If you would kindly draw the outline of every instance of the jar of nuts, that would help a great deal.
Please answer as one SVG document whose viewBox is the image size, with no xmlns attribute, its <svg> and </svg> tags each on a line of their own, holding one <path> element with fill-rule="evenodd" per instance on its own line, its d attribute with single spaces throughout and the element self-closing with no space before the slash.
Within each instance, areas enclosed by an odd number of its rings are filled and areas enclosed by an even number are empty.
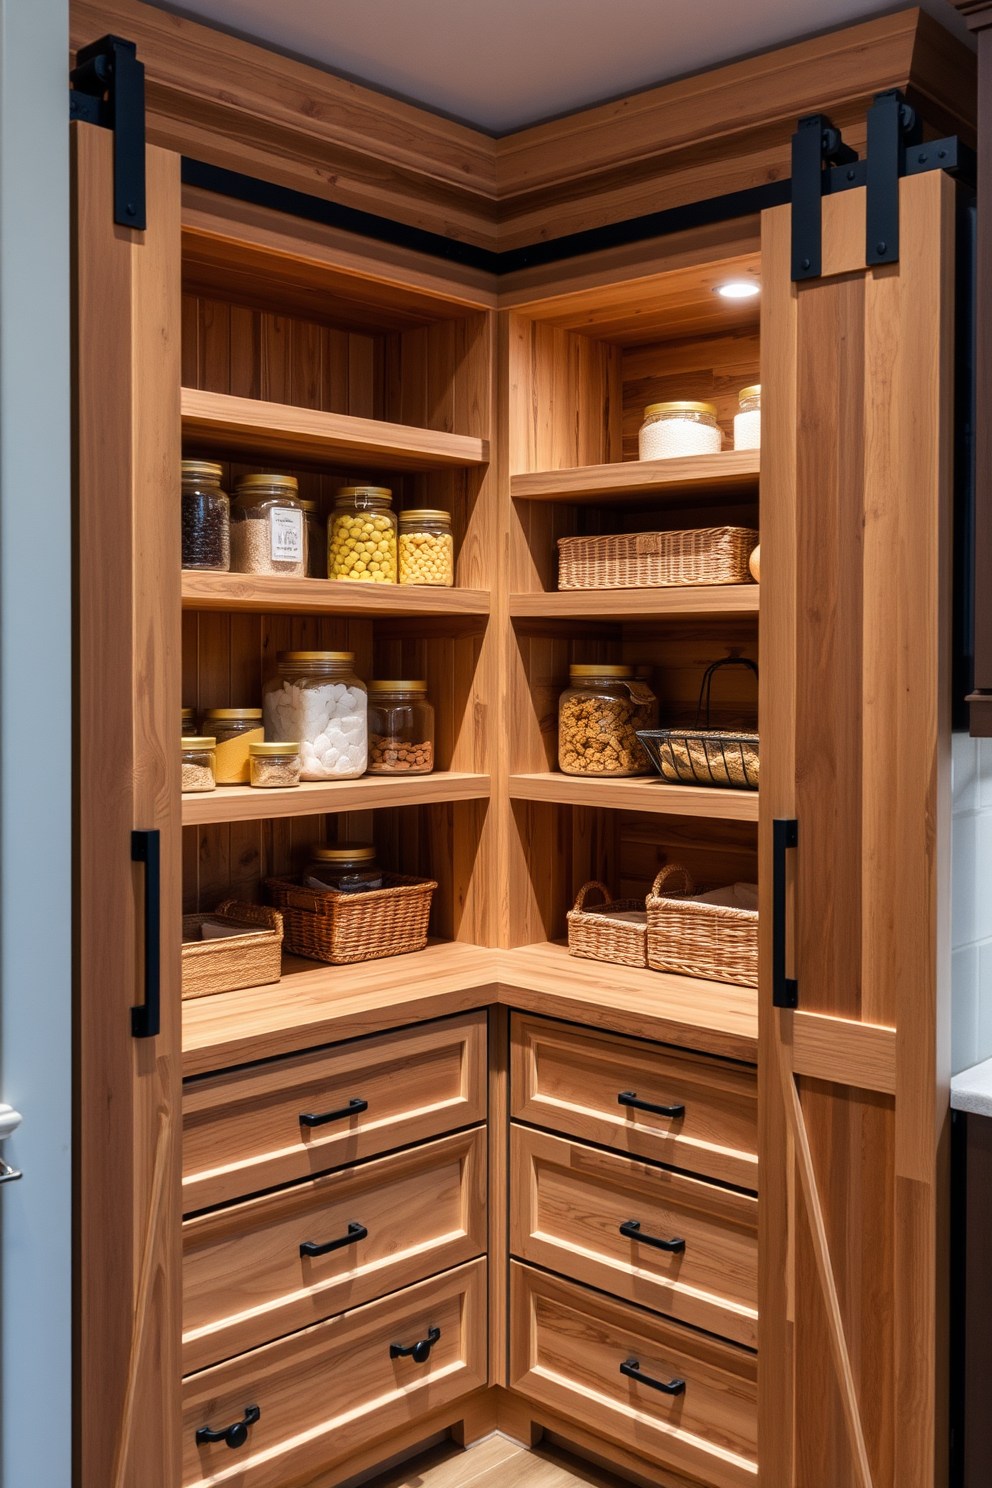
<svg viewBox="0 0 992 1488">
<path fill-rule="evenodd" d="M 382 583 L 397 583 L 396 517 L 391 509 L 392 493 L 390 489 L 371 486 L 340 487 L 336 493 L 334 513 L 328 527 L 327 578 Z"/>
<path fill-rule="evenodd" d="M 450 514 L 446 511 L 427 509 L 402 511 L 399 518 L 399 580 L 401 584 L 416 585 L 452 586 L 454 581 L 453 542 Z"/>
<path fill-rule="evenodd" d="M 645 683 L 634 678 L 634 667 L 599 663 L 570 666 L 570 685 L 561 695 L 559 702 L 559 766 L 564 773 L 586 776 L 628 776 L 651 773 L 651 764 L 636 735 L 637 730 L 657 728 L 658 712 L 657 698 Z"/>
<path fill-rule="evenodd" d="M 368 683 L 369 756 L 367 772 L 389 774 L 424 774 L 432 771 L 434 760 L 434 710 L 426 695 L 427 687 L 426 681 L 373 680 Z"/>
</svg>

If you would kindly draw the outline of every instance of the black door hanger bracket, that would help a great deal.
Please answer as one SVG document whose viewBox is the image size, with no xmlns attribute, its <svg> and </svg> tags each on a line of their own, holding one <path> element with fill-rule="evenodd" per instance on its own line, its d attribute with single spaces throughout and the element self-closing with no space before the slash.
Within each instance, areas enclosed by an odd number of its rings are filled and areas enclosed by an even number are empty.
<svg viewBox="0 0 992 1488">
<path fill-rule="evenodd" d="M 114 136 L 114 223 L 139 230 L 146 228 L 144 65 L 137 60 L 135 43 L 109 34 L 76 52 L 76 66 L 70 74 L 70 118 L 110 128 Z"/>
</svg>

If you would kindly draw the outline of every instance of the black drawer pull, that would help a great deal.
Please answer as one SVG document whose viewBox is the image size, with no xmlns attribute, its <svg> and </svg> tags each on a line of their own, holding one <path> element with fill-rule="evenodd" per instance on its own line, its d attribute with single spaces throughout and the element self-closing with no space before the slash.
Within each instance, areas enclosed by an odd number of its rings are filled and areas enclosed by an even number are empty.
<svg viewBox="0 0 992 1488">
<path fill-rule="evenodd" d="M 208 1427 L 200 1427 L 195 1434 L 195 1442 L 197 1446 L 224 1441 L 230 1449 L 238 1449 L 246 1444 L 248 1437 L 248 1428 L 260 1419 L 260 1407 L 250 1406 L 245 1409 L 244 1418 L 224 1429 L 214 1430 Z"/>
<path fill-rule="evenodd" d="M 621 1235 L 667 1252 L 676 1253 L 684 1253 L 687 1243 L 681 1238 L 675 1238 L 668 1240 L 642 1233 L 639 1221 L 630 1220 L 621 1224 L 618 1229 Z"/>
<path fill-rule="evenodd" d="M 678 1395 L 684 1393 L 686 1388 L 686 1380 L 679 1378 L 675 1378 L 667 1382 L 658 1380 L 640 1372 L 639 1360 L 630 1358 L 619 1365 L 621 1374 L 669 1395 Z"/>
<path fill-rule="evenodd" d="M 322 1244 L 314 1242 L 304 1242 L 300 1244 L 300 1256 L 319 1256 L 324 1255 L 367 1238 L 368 1230 L 359 1222 L 350 1222 L 345 1235 Z"/>
<path fill-rule="evenodd" d="M 667 1106 L 654 1104 L 639 1099 L 634 1091 L 624 1091 L 617 1096 L 619 1104 L 671 1118 L 679 1118 L 685 1115 L 685 1104 L 675 1104 Z"/>
<path fill-rule="evenodd" d="M 428 1360 L 432 1347 L 439 1339 L 441 1335 L 440 1329 L 436 1327 L 430 1327 L 427 1338 L 418 1341 L 411 1346 L 403 1346 L 395 1343 L 390 1346 L 390 1359 L 401 1357 L 412 1357 L 416 1363 L 423 1363 Z"/>
<path fill-rule="evenodd" d="M 320 1114 L 310 1113 L 300 1113 L 299 1120 L 301 1124 L 308 1127 L 316 1127 L 366 1111 L 368 1107 L 368 1102 L 360 1097 L 356 1097 L 351 1099 L 346 1107 Z"/>
</svg>

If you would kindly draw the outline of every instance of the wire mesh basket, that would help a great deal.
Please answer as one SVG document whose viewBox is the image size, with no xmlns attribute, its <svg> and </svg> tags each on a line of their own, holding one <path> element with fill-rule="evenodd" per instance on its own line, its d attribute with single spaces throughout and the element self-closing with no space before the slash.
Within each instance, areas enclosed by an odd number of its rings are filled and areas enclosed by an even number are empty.
<svg viewBox="0 0 992 1488">
<path fill-rule="evenodd" d="M 748 658 L 723 658 L 711 664 L 704 674 L 694 728 L 643 730 L 636 734 L 662 778 L 674 784 L 693 784 L 740 789 L 757 789 L 759 784 L 759 735 L 755 733 L 709 729 L 712 674 L 724 667 L 743 666 L 758 676 L 758 666 Z M 700 728 L 700 719 L 705 713 L 705 725 Z"/>
</svg>

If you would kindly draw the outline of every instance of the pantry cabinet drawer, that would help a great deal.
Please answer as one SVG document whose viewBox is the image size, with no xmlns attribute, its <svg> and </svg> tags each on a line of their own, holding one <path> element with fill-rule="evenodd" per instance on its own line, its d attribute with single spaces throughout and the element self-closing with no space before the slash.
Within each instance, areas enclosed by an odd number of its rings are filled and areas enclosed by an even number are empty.
<svg viewBox="0 0 992 1488">
<path fill-rule="evenodd" d="M 757 1190 L 757 1072 L 747 1066 L 609 1034 L 595 1033 L 551 1020 L 515 1012 L 512 1023 L 511 1114 L 529 1123 L 749 1189 Z"/>
<path fill-rule="evenodd" d="M 185 1084 L 183 1102 L 183 1213 L 190 1213 L 486 1119 L 486 1012 L 482 1010 L 416 1027 L 190 1080 Z"/>
<path fill-rule="evenodd" d="M 182 1488 L 205 1488 L 225 1481 L 242 1488 L 280 1488 L 309 1481 L 310 1477 L 430 1410 L 442 1407 L 486 1383 L 486 1262 L 481 1259 L 191 1376 L 184 1382 Z M 196 1433 L 202 1429 L 223 1430 L 257 1411 L 259 1416 L 247 1427 L 245 1442 L 232 1450 L 225 1441 L 196 1443 Z M 421 1342 L 423 1357 L 395 1353 L 395 1345 L 408 1351 Z"/>
<path fill-rule="evenodd" d="M 756 1349 L 757 1345 L 757 1199 L 675 1172 L 515 1125 L 511 1133 L 511 1249 L 516 1256 Z"/>
<path fill-rule="evenodd" d="M 634 1452 L 701 1480 L 711 1488 L 752 1488 L 756 1481 L 756 1355 L 728 1343 L 723 1343 L 624 1304 L 513 1262 L 511 1266 L 511 1386 L 526 1396 L 619 1441 Z"/>
<path fill-rule="evenodd" d="M 183 1227 L 183 1371 L 189 1373 L 481 1255 L 486 1249 L 486 1129 L 478 1128 L 187 1220 Z"/>
</svg>

